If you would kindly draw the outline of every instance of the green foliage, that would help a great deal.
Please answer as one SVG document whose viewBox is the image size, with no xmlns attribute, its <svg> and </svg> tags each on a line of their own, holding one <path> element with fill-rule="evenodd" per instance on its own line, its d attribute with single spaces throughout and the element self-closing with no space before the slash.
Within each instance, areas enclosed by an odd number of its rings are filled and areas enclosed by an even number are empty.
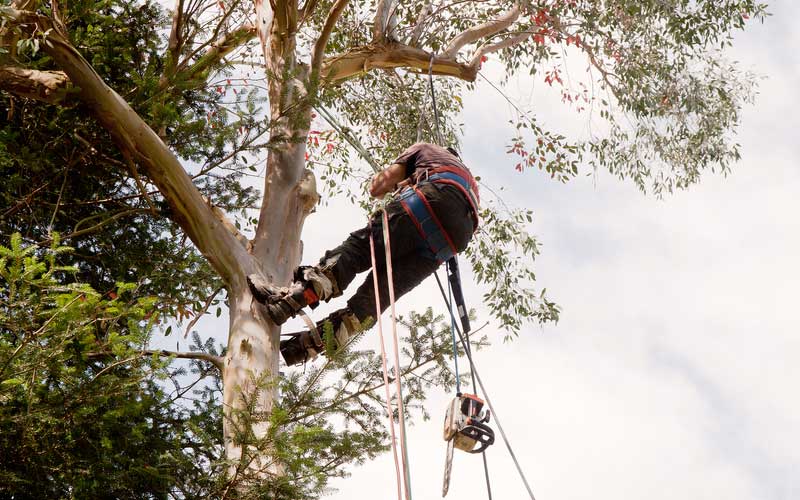
<svg viewBox="0 0 800 500">
<path fill-rule="evenodd" d="M 558 321 L 560 310 L 553 301 L 548 300 L 545 289 L 538 292 L 531 286 L 537 279 L 532 269 L 534 260 L 540 251 L 538 241 L 525 230 L 526 224 L 532 223 L 532 210 L 510 210 L 504 207 L 497 207 L 486 204 L 481 213 L 482 225 L 476 233 L 466 252 L 476 278 L 481 282 L 490 284 L 489 289 L 483 296 L 485 304 L 504 329 L 516 336 L 527 320 L 534 319 L 541 323 Z"/>
<path fill-rule="evenodd" d="M 735 62 L 727 61 L 723 50 L 731 46 L 734 32 L 745 28 L 748 19 L 763 20 L 766 15 L 766 4 L 751 0 L 718 2 L 713 0 L 665 2 L 659 0 L 599 2 L 588 0 L 555 2 L 541 0 L 530 3 L 530 17 L 514 29 L 533 33 L 532 41 L 500 52 L 508 76 L 526 68 L 559 93 L 565 105 L 578 113 L 587 112 L 605 122 L 594 128 L 590 137 L 567 147 L 556 147 L 554 154 L 574 155 L 594 168 L 605 168 L 620 179 L 630 179 L 644 192 L 659 196 L 689 187 L 699 181 L 704 171 L 727 173 L 739 156 L 739 145 L 732 139 L 740 120 L 742 106 L 751 102 L 755 94 L 755 75 L 740 70 Z M 587 77 L 570 74 L 568 58 L 586 60 Z M 533 140 L 551 145 L 551 140 L 534 130 Z"/>
<path fill-rule="evenodd" d="M 23 247 L 19 234 L 12 236 L 9 247 L 0 246 L 0 277 L 3 286 L 0 290 L 0 425 L 3 438 L 0 444 L 0 489 L 18 498 L 94 497 L 108 495 L 123 498 L 140 494 L 152 497 L 162 496 L 170 487 L 172 470 L 164 455 L 170 451 L 173 432 L 168 424 L 169 415 L 161 409 L 163 394 L 146 380 L 148 373 L 161 369 L 160 364 L 142 356 L 137 350 L 145 341 L 149 325 L 146 318 L 152 310 L 153 299 L 130 299 L 131 285 L 120 284 L 114 293 L 104 296 L 83 284 L 62 285 L 55 279 L 59 274 L 76 272 L 74 268 L 56 265 L 56 259 L 70 249 L 57 246 L 57 240 L 48 252 L 37 252 L 34 247 Z"/>
</svg>

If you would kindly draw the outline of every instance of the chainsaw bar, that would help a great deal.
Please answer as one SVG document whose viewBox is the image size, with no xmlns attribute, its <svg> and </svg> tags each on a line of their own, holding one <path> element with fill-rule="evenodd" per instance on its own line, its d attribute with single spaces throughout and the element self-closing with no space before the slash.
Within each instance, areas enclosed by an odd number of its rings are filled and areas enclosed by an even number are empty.
<svg viewBox="0 0 800 500">
<path fill-rule="evenodd" d="M 448 493 L 451 474 L 452 463 L 454 447 L 454 440 L 450 439 L 447 445 L 446 460 L 444 473 L 443 484 L 442 497 L 445 497 Z"/>
</svg>

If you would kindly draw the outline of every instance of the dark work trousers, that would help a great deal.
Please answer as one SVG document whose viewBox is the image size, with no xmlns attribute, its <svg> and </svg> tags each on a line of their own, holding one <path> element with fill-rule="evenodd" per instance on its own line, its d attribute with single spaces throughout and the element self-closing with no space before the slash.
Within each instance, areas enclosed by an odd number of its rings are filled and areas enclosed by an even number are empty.
<svg viewBox="0 0 800 500">
<path fill-rule="evenodd" d="M 373 235 L 375 246 L 376 269 L 369 273 L 354 295 L 347 302 L 348 308 L 362 322 L 368 318 L 377 319 L 374 292 L 373 272 L 377 271 L 379 284 L 381 313 L 389 306 L 388 286 L 386 276 L 386 262 L 382 223 L 383 217 L 379 212 L 365 227 L 354 232 L 338 247 L 327 252 L 321 260 L 320 266 L 337 259 L 332 270 L 342 291 L 352 282 L 356 275 L 371 268 L 370 244 L 369 235 Z M 387 204 L 386 208 L 389 220 L 389 237 L 391 245 L 394 291 L 396 299 L 413 289 L 436 270 L 440 264 L 425 251 L 427 247 L 414 222 L 397 201 Z M 424 182 L 417 185 L 429 202 L 433 210 L 459 252 L 463 251 L 471 239 L 474 229 L 470 206 L 462 193 L 454 186 Z M 340 310 L 330 314 L 329 319 L 339 318 L 345 310 Z"/>
</svg>

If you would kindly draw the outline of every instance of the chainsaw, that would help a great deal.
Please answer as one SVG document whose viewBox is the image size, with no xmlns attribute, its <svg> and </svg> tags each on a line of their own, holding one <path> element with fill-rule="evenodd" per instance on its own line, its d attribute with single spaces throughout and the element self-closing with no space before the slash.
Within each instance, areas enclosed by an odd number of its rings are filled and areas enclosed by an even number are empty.
<svg viewBox="0 0 800 500">
<path fill-rule="evenodd" d="M 483 410 L 484 401 L 473 394 L 458 394 L 450 403 L 447 408 L 445 418 L 443 436 L 447 443 L 447 451 L 442 496 L 445 497 L 449 488 L 454 448 L 473 454 L 481 453 L 485 451 L 487 447 L 494 443 L 494 432 L 487 424 L 490 418 L 489 410 Z"/>
</svg>

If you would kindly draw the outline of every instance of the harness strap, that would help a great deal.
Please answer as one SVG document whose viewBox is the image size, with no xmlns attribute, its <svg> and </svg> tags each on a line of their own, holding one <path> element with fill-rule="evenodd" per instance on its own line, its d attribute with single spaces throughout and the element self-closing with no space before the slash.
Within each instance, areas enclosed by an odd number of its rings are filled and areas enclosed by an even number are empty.
<svg viewBox="0 0 800 500">
<path fill-rule="evenodd" d="M 400 194 L 399 200 L 401 205 L 414 223 L 417 229 L 427 244 L 427 250 L 436 261 L 444 262 L 457 253 L 457 249 L 435 214 L 423 193 L 415 187 L 410 187 Z"/>
<path fill-rule="evenodd" d="M 477 184 L 474 178 L 469 171 L 463 168 L 454 166 L 439 166 L 423 169 L 415 173 L 415 183 L 428 182 L 446 184 L 454 186 L 461 191 L 469 203 L 472 209 L 472 216 L 474 228 L 477 229 L 479 222 L 478 214 L 479 200 L 479 193 Z"/>
</svg>

